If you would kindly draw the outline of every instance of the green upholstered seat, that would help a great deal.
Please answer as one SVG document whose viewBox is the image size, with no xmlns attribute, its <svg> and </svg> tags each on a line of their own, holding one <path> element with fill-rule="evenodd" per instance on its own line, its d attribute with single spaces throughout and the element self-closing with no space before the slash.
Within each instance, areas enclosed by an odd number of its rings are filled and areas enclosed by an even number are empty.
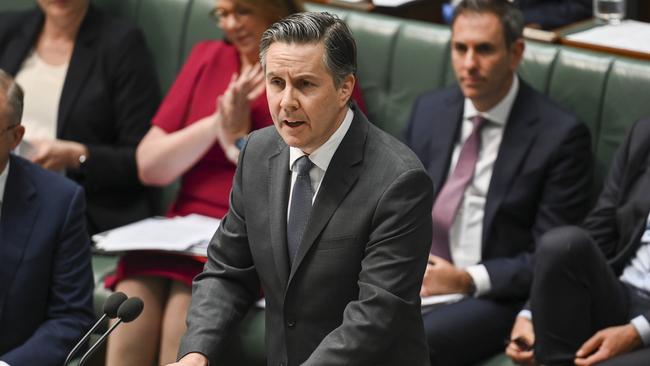
<svg viewBox="0 0 650 366">
<path fill-rule="evenodd" d="M 190 1 L 168 0 L 140 0 L 137 15 L 137 25 L 141 27 L 146 37 L 149 46 L 152 51 L 161 87 L 164 92 L 168 90 L 176 75 L 183 59 L 182 41 L 184 37 L 190 8 L 189 7 Z"/>
<path fill-rule="evenodd" d="M 620 58 L 614 61 L 609 72 L 602 103 L 601 122 L 599 130 L 594 140 L 598 162 L 598 172 L 600 177 L 604 177 L 605 173 L 609 168 L 614 152 L 626 135 L 628 130 L 637 119 L 646 116 L 650 116 L 650 62 L 640 61 Z"/>
<path fill-rule="evenodd" d="M 402 25 L 394 40 L 394 49 L 388 76 L 387 92 L 381 114 L 380 127 L 397 137 L 401 138 L 410 115 L 410 107 L 417 96 L 433 87 L 441 87 L 445 85 L 446 72 L 449 62 L 449 43 L 450 33 L 448 27 L 440 26 L 417 22 Z"/>
<path fill-rule="evenodd" d="M 531 41 L 527 41 L 525 46 L 524 57 L 518 69 L 518 75 L 524 80 L 539 91 L 543 93 L 548 93 L 548 87 L 551 74 L 559 49 L 552 45 Z"/>
<path fill-rule="evenodd" d="M 138 8 L 139 0 L 93 0 L 92 2 L 101 9 L 111 14 L 119 15 L 119 17 L 129 19 L 132 23 L 136 23 L 136 17 Z"/>
<path fill-rule="evenodd" d="M 388 93 L 390 70 L 395 42 L 400 25 L 395 19 L 378 16 L 368 16 L 357 13 L 352 13 L 347 18 L 347 22 L 356 39 L 358 52 L 358 65 L 364 65 L 363 69 L 359 67 L 357 73 L 362 89 L 370 120 L 379 126 L 394 133 L 399 131 L 390 127 L 393 121 L 389 121 L 384 113 L 384 110 L 388 100 Z"/>
<path fill-rule="evenodd" d="M 589 128 L 593 137 L 597 133 L 600 120 L 600 107 L 602 103 L 605 85 L 612 58 L 599 54 L 563 48 L 559 53 L 554 65 L 549 84 L 549 96 L 567 109 L 576 113 Z"/>
<path fill-rule="evenodd" d="M 650 115 L 650 106 L 647 95 L 650 88 L 650 62 L 635 60 L 555 45 L 527 42 L 523 61 L 518 73 L 527 82 L 578 115 L 589 127 L 593 135 L 599 178 L 603 177 L 615 151 L 633 122 L 640 117 Z M 399 138 L 408 120 L 412 103 L 422 91 L 453 84 L 455 80 L 449 58 L 450 31 L 447 27 L 312 4 L 308 4 L 306 9 L 314 11 L 327 11 L 337 14 L 348 23 L 358 44 L 358 75 L 371 120 L 388 132 Z M 156 67 L 163 90 L 167 90 L 194 44 L 205 39 L 221 39 L 222 33 L 208 17 L 208 13 L 214 5 L 214 0 L 93 0 L 98 6 L 115 15 L 133 20 L 141 27 L 153 52 Z M 264 365 L 264 313 L 260 310 L 252 310 L 232 337 L 229 365 Z M 101 284 L 103 277 L 114 268 L 117 258 L 95 255 L 92 260 L 97 286 L 95 296 L 96 311 L 101 312 L 101 305 L 108 294 Z M 34 0 L 1 0 L 0 10 L 34 7 Z M 485 366 L 512 366 L 502 354 L 481 364 Z"/>
<path fill-rule="evenodd" d="M 218 28 L 216 23 L 209 16 L 210 11 L 215 7 L 215 0 L 195 0 L 191 3 L 187 25 L 182 43 L 183 43 L 183 50 L 182 59 L 185 60 L 191 51 L 193 46 L 200 41 L 207 40 L 218 40 L 223 39 L 223 32 Z"/>
</svg>

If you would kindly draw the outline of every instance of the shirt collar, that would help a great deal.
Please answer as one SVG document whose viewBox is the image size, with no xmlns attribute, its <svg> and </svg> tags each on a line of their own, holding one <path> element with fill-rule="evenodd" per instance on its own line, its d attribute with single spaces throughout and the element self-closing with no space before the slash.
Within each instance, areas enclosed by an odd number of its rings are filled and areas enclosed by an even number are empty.
<svg viewBox="0 0 650 366">
<path fill-rule="evenodd" d="M 326 142 L 315 150 L 309 155 L 309 159 L 319 168 L 323 171 L 326 171 L 334 154 L 350 127 L 354 116 L 354 113 L 349 107 L 342 123 Z M 289 169 L 291 170 L 295 161 L 299 158 L 306 154 L 298 148 L 290 147 L 289 164 Z"/>
<path fill-rule="evenodd" d="M 504 126 L 507 121 L 519 89 L 519 81 L 517 75 L 513 75 L 513 81 L 509 90 L 505 97 L 491 109 L 485 112 L 478 112 L 469 98 L 465 98 L 463 119 L 467 119 L 475 116 L 480 115 L 492 122 Z"/>
<path fill-rule="evenodd" d="M 10 163 L 9 159 L 4 169 L 0 174 L 0 204 L 3 202 L 5 189 L 7 180 Z"/>
</svg>

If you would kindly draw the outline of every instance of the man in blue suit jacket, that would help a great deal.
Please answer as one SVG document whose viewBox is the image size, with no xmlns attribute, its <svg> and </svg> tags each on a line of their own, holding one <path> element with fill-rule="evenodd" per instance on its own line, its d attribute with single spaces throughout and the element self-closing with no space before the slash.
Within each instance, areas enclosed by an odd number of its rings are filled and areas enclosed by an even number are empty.
<svg viewBox="0 0 650 366">
<path fill-rule="evenodd" d="M 0 70 L 0 256 L 2 264 L 0 268 L 0 365 L 20 366 L 41 365 L 61 365 L 69 351 L 84 331 L 88 329 L 93 318 L 92 299 L 93 282 L 90 261 L 90 249 L 84 215 L 85 203 L 82 189 L 64 177 L 40 168 L 25 160 L 10 154 L 22 139 L 25 128 L 19 124 L 22 111 L 22 90 L 4 71 Z"/>
<path fill-rule="evenodd" d="M 444 237 L 444 246 L 435 238 L 432 248 L 446 247 L 447 260 L 440 254 L 430 256 L 421 291 L 422 296 L 461 293 L 466 296 L 461 302 L 439 306 L 423 315 L 432 363 L 447 366 L 472 364 L 501 350 L 516 314 L 528 294 L 532 278 L 531 257 L 537 238 L 549 229 L 562 224 L 579 222 L 588 209 L 592 175 L 589 131 L 581 122 L 516 77 L 515 72 L 525 50 L 522 36 L 523 18 L 519 10 L 505 0 L 467 0 L 459 3 L 452 27 L 452 62 L 459 86 L 423 94 L 415 104 L 407 132 L 406 141 L 427 168 L 434 185 L 434 238 Z M 469 164 L 464 149 L 472 139 L 479 146 Z M 459 189 L 457 170 L 462 165 L 470 167 L 468 176 Z M 457 203 L 449 210 L 450 193 L 457 192 Z M 479 120 L 481 124 L 474 135 L 474 123 Z"/>
</svg>

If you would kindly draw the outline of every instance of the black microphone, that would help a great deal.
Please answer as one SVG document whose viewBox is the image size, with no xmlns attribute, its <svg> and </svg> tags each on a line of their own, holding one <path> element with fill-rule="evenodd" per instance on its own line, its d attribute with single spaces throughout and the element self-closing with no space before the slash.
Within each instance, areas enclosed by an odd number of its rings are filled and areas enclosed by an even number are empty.
<svg viewBox="0 0 650 366">
<path fill-rule="evenodd" d="M 118 310 L 121 305 L 127 300 L 127 296 L 121 292 L 115 292 L 108 297 L 105 301 L 103 307 L 103 314 L 100 318 L 81 339 L 74 347 L 70 352 L 62 365 L 65 366 L 69 363 L 72 358 L 87 341 L 90 336 L 103 321 L 107 318 L 113 319 L 117 317 Z"/>
<path fill-rule="evenodd" d="M 127 323 L 136 319 L 142 312 L 144 305 L 143 301 L 137 297 L 132 297 L 123 302 L 119 307 L 117 313 L 118 321 L 109 328 L 91 347 L 83 356 L 78 366 L 83 366 L 89 358 L 106 339 L 111 332 L 119 325 L 123 322 Z"/>
</svg>

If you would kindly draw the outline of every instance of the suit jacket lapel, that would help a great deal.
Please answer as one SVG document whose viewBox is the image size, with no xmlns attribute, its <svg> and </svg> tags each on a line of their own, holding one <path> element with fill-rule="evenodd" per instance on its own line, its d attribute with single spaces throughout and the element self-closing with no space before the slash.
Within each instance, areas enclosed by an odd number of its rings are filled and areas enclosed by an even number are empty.
<svg viewBox="0 0 650 366">
<path fill-rule="evenodd" d="M 0 257 L 2 261 L 0 268 L 0 294 L 6 294 L 12 282 L 18 267 L 22 260 L 39 208 L 35 186 L 25 173 L 25 164 L 12 156 L 6 184 L 0 219 Z M 0 310 L 3 302 L 5 298 L 0 298 Z"/>
<path fill-rule="evenodd" d="M 520 88 L 511 110 L 503 135 L 497 158 L 495 162 L 487 196 L 484 216 L 482 242 L 484 247 L 487 243 L 495 214 L 509 189 L 510 185 L 520 169 L 520 167 L 537 135 L 536 129 L 533 125 L 537 124 L 539 112 L 534 102 L 535 98 L 530 89 L 525 83 L 520 82 Z"/>
<path fill-rule="evenodd" d="M 96 45 L 94 41 L 99 34 L 101 24 L 101 20 L 93 6 L 91 4 L 83 21 L 78 33 L 73 52 L 66 75 L 60 101 L 58 114 L 57 137 L 61 138 L 63 133 L 66 122 L 79 93 L 85 84 L 88 74 L 96 61 Z"/>
<path fill-rule="evenodd" d="M 30 14 L 26 23 L 19 33 L 6 44 L 2 53 L 3 57 L 0 63 L 0 67 L 11 75 L 15 76 L 18 72 L 22 64 L 35 45 L 43 25 L 44 18 L 43 13 L 39 10 L 35 10 Z"/>
<path fill-rule="evenodd" d="M 647 221 L 650 208 L 650 196 L 646 194 L 630 194 L 634 186 L 639 187 L 638 192 L 645 193 L 646 187 L 650 187 L 650 175 L 649 160 L 645 162 L 633 162 L 630 167 L 638 166 L 630 176 L 625 178 L 625 184 L 622 188 L 624 194 L 621 198 L 621 202 L 626 202 L 624 206 L 619 209 L 621 213 L 625 213 L 626 222 L 631 222 L 628 230 L 621 231 L 621 242 L 618 243 L 619 247 L 616 252 L 618 253 L 614 259 L 614 263 L 627 264 L 631 257 L 635 255 L 641 243 L 641 238 L 645 231 Z"/>
<path fill-rule="evenodd" d="M 430 157 L 432 157 L 427 168 L 431 176 L 434 186 L 434 191 L 435 197 L 439 193 L 448 175 L 449 167 L 454 146 L 458 138 L 459 131 L 462 124 L 462 120 L 464 105 L 464 98 L 459 88 L 454 94 L 448 98 L 447 103 L 448 107 L 443 108 L 440 115 L 431 116 L 432 121 L 432 132 L 428 137 L 430 140 Z"/>
<path fill-rule="evenodd" d="M 289 160 L 289 147 L 282 142 L 278 140 L 278 152 L 269 158 L 268 172 L 270 179 L 268 194 L 269 194 L 269 216 L 272 250 L 280 284 L 284 290 L 288 281 L 289 271 L 289 263 L 287 249 L 287 213 L 290 179 L 290 171 L 288 166 Z"/>
<path fill-rule="evenodd" d="M 362 167 L 363 153 L 369 126 L 368 119 L 355 107 L 355 115 L 349 130 L 335 153 L 319 188 L 314 205 L 294 261 L 289 278 L 289 284 L 306 255 L 350 189 L 357 180 Z"/>
</svg>

